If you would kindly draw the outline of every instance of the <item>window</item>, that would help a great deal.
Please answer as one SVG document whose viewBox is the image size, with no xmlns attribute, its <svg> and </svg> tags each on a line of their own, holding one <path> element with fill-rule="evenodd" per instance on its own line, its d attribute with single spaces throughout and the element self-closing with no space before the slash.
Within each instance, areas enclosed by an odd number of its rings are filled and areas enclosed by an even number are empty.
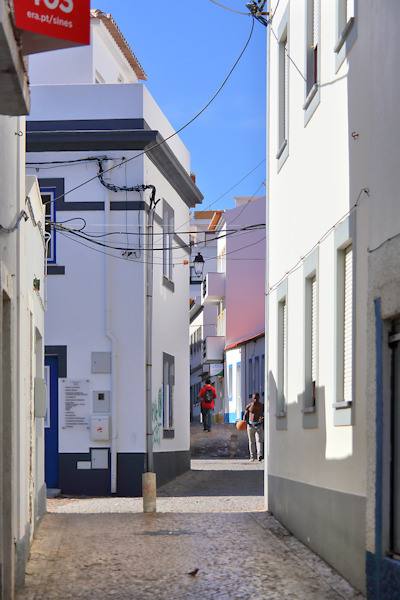
<svg viewBox="0 0 400 600">
<path fill-rule="evenodd" d="M 287 429 L 287 409 L 288 387 L 288 371 L 287 367 L 288 359 L 288 317 L 287 294 L 287 278 L 278 286 L 277 293 L 277 361 L 276 384 L 276 407 L 277 429 Z"/>
<path fill-rule="evenodd" d="M 278 305 L 278 407 L 279 409 L 277 414 L 286 413 L 287 391 L 287 305 L 286 298 L 283 298 Z"/>
<path fill-rule="evenodd" d="M 233 375 L 232 370 L 232 365 L 229 365 L 228 374 L 228 396 L 229 400 L 232 400 L 232 379 Z"/>
<path fill-rule="evenodd" d="M 317 384 L 318 356 L 318 287 L 316 274 L 314 273 L 305 279 L 305 379 L 303 406 L 303 412 L 313 412 L 316 408 Z"/>
<path fill-rule="evenodd" d="M 55 222 L 56 218 L 56 212 L 54 200 L 56 196 L 56 192 L 55 188 L 41 188 L 41 195 L 42 201 L 45 206 L 45 231 L 47 258 L 48 263 L 56 263 L 55 231 L 55 229 L 51 227 L 50 222 Z"/>
<path fill-rule="evenodd" d="M 305 124 L 307 124 L 319 103 L 320 96 L 318 87 L 320 63 L 320 0 L 307 0 L 306 7 L 306 55 L 305 59 L 306 65 L 305 98 L 305 103 L 303 107 L 305 111 Z"/>
<path fill-rule="evenodd" d="M 336 395 L 334 425 L 352 425 L 353 383 L 353 258 L 353 247 L 350 235 L 350 219 L 348 219 L 335 230 L 336 264 Z"/>
<path fill-rule="evenodd" d="M 357 4 L 357 0 L 336 0 L 336 38 L 337 40 L 334 49 L 336 56 L 336 71 L 338 71 L 354 42 L 357 36 L 356 18 Z"/>
<path fill-rule="evenodd" d="M 255 381 L 254 386 L 254 393 L 260 393 L 260 373 L 259 356 L 255 357 L 254 370 L 254 377 Z"/>
<path fill-rule="evenodd" d="M 289 100 L 289 81 L 288 34 L 289 14 L 287 8 L 284 16 L 278 29 L 278 149 L 276 157 L 278 161 L 278 171 L 285 161 L 288 155 L 288 120 L 289 114 L 288 110 Z"/>
<path fill-rule="evenodd" d="M 318 248 L 305 259 L 303 264 L 304 282 L 304 390 L 302 410 L 303 416 L 303 427 L 309 428 L 317 426 L 317 422 L 312 413 L 315 413 L 317 406 L 318 374 L 318 316 L 319 312 L 318 305 L 318 267 L 319 253 Z"/>
<path fill-rule="evenodd" d="M 217 259 L 217 272 L 220 273 L 225 273 L 226 271 L 226 247 L 225 244 L 219 253 Z"/>
<path fill-rule="evenodd" d="M 261 366 L 261 395 L 263 399 L 265 395 L 265 355 L 262 355 Z"/>
<path fill-rule="evenodd" d="M 174 290 L 173 277 L 173 250 L 174 228 L 174 212 L 173 210 L 166 201 L 164 201 L 163 208 L 163 283 L 172 291 Z"/>
<path fill-rule="evenodd" d="M 163 353 L 163 430 L 169 430 L 173 429 L 173 412 L 174 382 L 175 378 L 174 367 L 174 357 L 166 353 Z M 164 437 L 169 437 L 165 434 L 164 432 Z"/>
<path fill-rule="evenodd" d="M 253 362 L 251 358 L 250 358 L 248 362 L 248 397 L 251 398 L 253 393 L 254 382 L 253 375 Z"/>
<path fill-rule="evenodd" d="M 353 254 L 352 247 L 350 244 L 343 252 L 344 272 L 343 280 L 344 294 L 343 305 L 344 303 L 343 316 L 343 399 L 348 402 L 352 402 L 353 398 L 352 374 L 353 370 L 352 366 L 353 346 Z"/>
<path fill-rule="evenodd" d="M 241 405 L 241 363 L 237 363 L 236 366 L 236 398 L 237 414 L 241 415 L 242 406 Z"/>
</svg>

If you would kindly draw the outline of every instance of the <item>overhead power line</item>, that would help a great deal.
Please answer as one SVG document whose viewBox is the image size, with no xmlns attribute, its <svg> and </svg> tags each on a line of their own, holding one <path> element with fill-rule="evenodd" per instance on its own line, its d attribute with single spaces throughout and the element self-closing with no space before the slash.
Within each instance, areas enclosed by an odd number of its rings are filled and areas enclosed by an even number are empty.
<svg viewBox="0 0 400 600">
<path fill-rule="evenodd" d="M 115 168 L 134 160 L 146 154 L 151 150 L 162 145 L 172 138 L 177 135 L 197 119 L 211 104 L 221 91 L 234 71 L 250 42 L 254 28 L 254 18 L 253 16 L 252 21 L 251 31 L 245 44 L 237 59 L 222 83 L 216 92 L 201 110 L 190 120 L 176 131 L 160 142 L 134 156 L 123 161 L 117 165 L 114 165 L 103 171 L 103 175 L 107 173 Z M 53 203 L 69 194 L 86 185 L 97 178 L 99 177 L 96 175 L 58 196 L 44 203 L 45 204 Z"/>
</svg>

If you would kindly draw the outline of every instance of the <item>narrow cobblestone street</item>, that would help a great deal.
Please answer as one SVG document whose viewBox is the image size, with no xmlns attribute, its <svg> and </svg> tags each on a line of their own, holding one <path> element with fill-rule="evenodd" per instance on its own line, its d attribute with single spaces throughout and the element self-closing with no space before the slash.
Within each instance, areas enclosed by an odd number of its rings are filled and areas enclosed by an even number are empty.
<svg viewBox="0 0 400 600">
<path fill-rule="evenodd" d="M 249 462 L 246 432 L 237 432 L 233 425 L 214 424 L 211 434 L 203 433 L 200 425 L 192 425 L 192 470 L 157 491 L 157 514 L 142 514 L 142 498 L 73 498 L 61 497 L 48 500 L 48 514 L 44 517 L 33 545 L 26 573 L 26 583 L 17 600 L 98 600 L 193 599 L 320 600 L 363 599 L 351 586 L 290 534 L 264 509 L 263 486 L 264 462 Z M 230 456 L 230 434 L 238 434 L 238 448 L 235 456 Z"/>
</svg>

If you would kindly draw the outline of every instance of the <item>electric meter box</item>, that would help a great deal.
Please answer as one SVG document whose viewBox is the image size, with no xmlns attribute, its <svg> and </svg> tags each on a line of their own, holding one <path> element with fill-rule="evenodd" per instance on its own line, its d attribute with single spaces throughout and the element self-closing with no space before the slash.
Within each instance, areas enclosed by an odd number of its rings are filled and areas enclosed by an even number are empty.
<svg viewBox="0 0 400 600">
<path fill-rule="evenodd" d="M 96 415 L 91 417 L 91 437 L 93 441 L 108 441 L 110 438 L 110 416 L 100 416 Z"/>
</svg>

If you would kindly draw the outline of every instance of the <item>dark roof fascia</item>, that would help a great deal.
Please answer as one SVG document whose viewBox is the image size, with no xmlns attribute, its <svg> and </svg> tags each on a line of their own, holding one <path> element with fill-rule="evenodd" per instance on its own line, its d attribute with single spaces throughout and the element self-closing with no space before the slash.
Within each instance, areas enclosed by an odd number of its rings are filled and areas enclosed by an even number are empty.
<svg viewBox="0 0 400 600">
<path fill-rule="evenodd" d="M 104 120 L 27 121 L 26 126 L 26 152 L 33 152 L 98 151 L 113 150 L 146 150 L 146 154 L 179 195 L 189 208 L 202 202 L 203 196 L 164 139 L 158 131 L 151 130 L 144 119 L 106 119 Z"/>
<path fill-rule="evenodd" d="M 204 309 L 204 307 L 202 305 L 194 304 L 190 309 L 190 324 Z"/>
</svg>

